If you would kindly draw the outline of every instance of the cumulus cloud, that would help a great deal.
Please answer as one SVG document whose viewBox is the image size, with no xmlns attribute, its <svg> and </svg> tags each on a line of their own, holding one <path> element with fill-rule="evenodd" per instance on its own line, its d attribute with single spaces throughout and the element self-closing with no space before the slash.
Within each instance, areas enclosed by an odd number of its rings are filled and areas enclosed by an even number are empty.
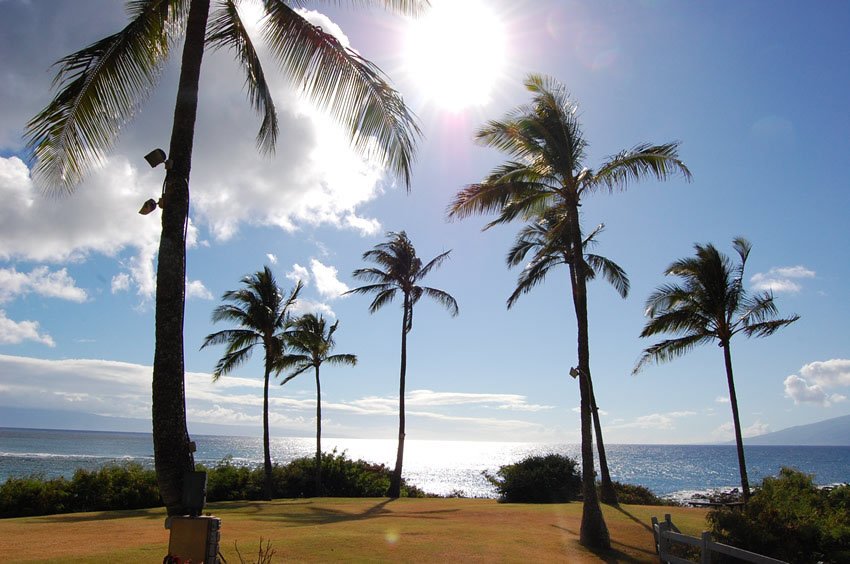
<svg viewBox="0 0 850 564">
<path fill-rule="evenodd" d="M 111 292 L 114 294 L 128 290 L 130 286 L 130 278 L 129 274 L 125 273 L 120 273 L 112 278 L 111 285 Z"/>
<path fill-rule="evenodd" d="M 270 264 L 274 265 L 277 264 L 278 260 L 277 256 L 272 253 L 267 253 L 266 256 Z"/>
<path fill-rule="evenodd" d="M 771 268 L 767 273 L 757 273 L 752 276 L 750 280 L 755 290 L 764 291 L 770 291 L 776 293 L 797 293 L 802 290 L 802 286 L 799 280 L 814 278 L 817 273 L 803 266 L 796 266 Z"/>
<path fill-rule="evenodd" d="M 213 296 L 211 293 L 200 280 L 190 281 L 187 278 L 186 283 L 186 298 L 190 299 L 194 298 L 208 300 L 212 300 Z"/>
<path fill-rule="evenodd" d="M 817 361 L 804 365 L 800 370 L 800 375 L 794 374 L 788 376 L 783 382 L 785 395 L 797 404 L 810 403 L 827 407 L 846 400 L 846 395 L 836 392 L 829 392 L 835 388 L 850 388 L 850 359 L 831 359 L 826 361 Z"/>
<path fill-rule="evenodd" d="M 286 274 L 286 278 L 294 282 L 298 282 L 300 280 L 305 286 L 309 284 L 311 279 L 310 274 L 308 269 L 296 263 L 297 264 L 293 264 L 292 270 Z"/>
<path fill-rule="evenodd" d="M 349 290 L 349 287 L 338 279 L 338 271 L 335 267 L 324 264 L 316 259 L 311 259 L 311 267 L 312 275 L 317 290 L 323 298 L 333 299 L 337 298 Z"/>
<path fill-rule="evenodd" d="M 41 333 L 39 327 L 39 323 L 35 321 L 22 321 L 18 322 L 8 318 L 5 311 L 0 308 L 0 344 L 19 344 L 25 341 L 32 341 L 41 343 L 54 348 L 55 343 L 52 337 L 45 333 Z"/>
<path fill-rule="evenodd" d="M 87 297 L 86 291 L 78 287 L 74 279 L 70 276 L 65 268 L 51 272 L 45 265 L 34 269 L 28 273 L 19 272 L 14 268 L 0 268 L 0 303 L 8 302 L 20 296 L 32 293 L 45 297 L 56 298 L 80 303 L 85 301 Z"/>
</svg>

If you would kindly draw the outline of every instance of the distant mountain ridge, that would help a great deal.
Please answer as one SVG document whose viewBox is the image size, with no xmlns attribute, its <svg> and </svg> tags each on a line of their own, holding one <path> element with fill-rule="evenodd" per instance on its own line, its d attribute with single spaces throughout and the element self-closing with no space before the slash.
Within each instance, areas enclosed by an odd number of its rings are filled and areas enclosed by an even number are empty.
<svg viewBox="0 0 850 564">
<path fill-rule="evenodd" d="M 761 445 L 804 446 L 850 446 L 850 415 L 845 415 L 810 424 L 791 427 L 774 432 L 744 439 L 744 444 L 757 446 Z"/>
</svg>

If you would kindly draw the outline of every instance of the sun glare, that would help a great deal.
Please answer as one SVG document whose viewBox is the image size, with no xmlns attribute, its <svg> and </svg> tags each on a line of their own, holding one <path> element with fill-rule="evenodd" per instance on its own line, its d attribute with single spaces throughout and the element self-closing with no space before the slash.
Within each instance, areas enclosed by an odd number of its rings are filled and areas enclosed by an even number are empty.
<svg viewBox="0 0 850 564">
<path fill-rule="evenodd" d="M 423 97 L 447 110 L 458 111 L 468 107 L 486 104 L 495 85 L 503 70 L 505 58 L 505 33 L 503 24 L 482 0 L 432 0 L 430 10 L 419 19 L 413 20 L 406 36 L 405 65 L 407 72 L 417 85 Z"/>
</svg>

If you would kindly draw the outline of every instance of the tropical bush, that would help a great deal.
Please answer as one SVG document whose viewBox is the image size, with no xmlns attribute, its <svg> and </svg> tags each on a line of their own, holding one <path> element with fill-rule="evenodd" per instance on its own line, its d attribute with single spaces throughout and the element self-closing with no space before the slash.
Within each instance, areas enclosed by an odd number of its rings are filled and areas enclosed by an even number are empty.
<svg viewBox="0 0 850 564">
<path fill-rule="evenodd" d="M 495 476 L 484 473 L 488 481 L 495 486 L 501 502 L 517 503 L 559 503 L 572 501 L 578 499 L 581 489 L 581 477 L 577 469 L 577 462 L 569 457 L 558 454 L 549 454 L 542 456 L 529 456 L 517 463 L 501 466 Z"/>
<path fill-rule="evenodd" d="M 712 533 L 718 541 L 758 553 L 795 563 L 837 562 L 850 562 L 850 486 L 846 485 L 829 490 L 819 488 L 814 485 L 812 476 L 789 468 L 782 468 L 778 477 L 767 477 L 743 509 L 723 508 L 712 510 L 707 517 Z"/>
<path fill-rule="evenodd" d="M 670 501 L 665 500 L 657 496 L 650 490 L 643 486 L 623 483 L 614 481 L 613 484 L 617 497 L 619 503 L 627 504 L 656 506 L 665 505 L 675 505 L 675 503 Z"/>
<path fill-rule="evenodd" d="M 134 509 L 159 506 L 161 502 L 154 471 L 134 462 L 120 465 L 108 465 L 93 471 L 79 469 L 75 472 L 71 481 L 64 478 L 46 479 L 39 475 L 22 478 L 10 478 L 0 486 L 0 517 L 12 517 L 88 511 L 123 509 Z"/>
<path fill-rule="evenodd" d="M 47 479 L 40 475 L 9 479 L 0 485 L 0 518 L 91 511 L 137 509 L 162 506 L 154 471 L 134 462 L 117 465 L 107 465 L 95 471 L 77 470 L 71 480 L 63 478 Z M 384 465 L 349 459 L 345 453 L 323 453 L 323 495 L 331 497 L 382 497 L 386 495 L 390 484 L 391 470 Z M 207 472 L 207 502 L 265 499 L 264 472 L 262 467 L 253 467 L 235 465 L 230 457 L 211 467 L 197 466 L 197 470 Z M 273 497 L 278 498 L 301 498 L 315 496 L 315 458 L 311 456 L 294 460 L 288 464 L 272 467 Z M 402 481 L 402 497 L 426 497 L 425 492 Z"/>
</svg>

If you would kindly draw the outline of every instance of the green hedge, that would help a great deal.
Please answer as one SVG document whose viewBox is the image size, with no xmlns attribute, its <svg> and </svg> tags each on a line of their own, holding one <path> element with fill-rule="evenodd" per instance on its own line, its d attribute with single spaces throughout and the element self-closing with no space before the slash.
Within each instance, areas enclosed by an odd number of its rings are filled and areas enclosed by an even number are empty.
<svg viewBox="0 0 850 564">
<path fill-rule="evenodd" d="M 77 470 L 72 479 L 46 479 L 38 475 L 21 478 L 10 478 L 0 486 L 0 518 L 17 517 L 90 511 L 136 509 L 162 506 L 154 471 L 134 462 L 117 465 L 107 465 L 96 471 Z M 335 451 L 323 454 L 323 494 L 330 497 L 383 497 L 389 486 L 391 470 L 385 466 L 360 460 L 353 461 Z M 264 497 L 263 469 L 233 465 L 232 459 L 226 459 L 212 467 L 197 466 L 197 470 L 207 471 L 207 501 L 258 500 Z M 273 494 L 275 498 L 301 498 L 315 496 L 315 457 L 305 457 L 284 465 L 274 465 L 273 470 Z M 402 481 L 402 497 L 425 497 L 425 492 Z"/>
<path fill-rule="evenodd" d="M 814 485 L 812 476 L 789 468 L 782 468 L 778 477 L 765 478 L 744 509 L 717 509 L 710 512 L 707 517 L 712 533 L 718 541 L 775 558 L 797 563 L 829 563 L 850 562 L 850 486 L 845 485 L 829 490 L 819 488 Z"/>
</svg>

